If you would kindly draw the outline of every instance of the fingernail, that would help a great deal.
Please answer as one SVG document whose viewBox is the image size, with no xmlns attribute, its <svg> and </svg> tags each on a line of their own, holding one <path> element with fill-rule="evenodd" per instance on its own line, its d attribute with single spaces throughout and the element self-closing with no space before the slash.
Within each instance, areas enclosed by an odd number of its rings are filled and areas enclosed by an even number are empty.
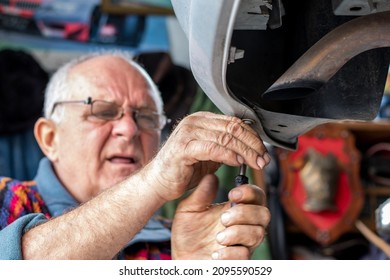
<svg viewBox="0 0 390 280">
<path fill-rule="evenodd" d="M 237 156 L 237 161 L 241 164 L 245 163 L 244 162 L 244 160 L 242 156 L 238 155 Z"/>
<path fill-rule="evenodd" d="M 262 170 L 264 168 L 265 164 L 265 162 L 263 158 L 259 156 L 257 158 L 257 164 Z"/>
<path fill-rule="evenodd" d="M 264 153 L 263 157 L 267 164 L 271 161 L 271 158 L 269 154 L 268 153 L 267 151 L 266 153 Z"/>
<path fill-rule="evenodd" d="M 221 232 L 217 234 L 216 238 L 219 243 L 222 243 L 225 238 L 226 238 L 226 234 L 223 232 Z"/>
<path fill-rule="evenodd" d="M 226 212 L 221 215 L 221 220 L 224 225 L 228 223 L 229 222 L 231 218 L 231 214 L 228 212 Z"/>
<path fill-rule="evenodd" d="M 212 253 L 211 257 L 213 257 L 211 258 L 215 260 L 219 259 L 219 253 L 218 252 L 214 252 L 215 253 Z"/>
</svg>

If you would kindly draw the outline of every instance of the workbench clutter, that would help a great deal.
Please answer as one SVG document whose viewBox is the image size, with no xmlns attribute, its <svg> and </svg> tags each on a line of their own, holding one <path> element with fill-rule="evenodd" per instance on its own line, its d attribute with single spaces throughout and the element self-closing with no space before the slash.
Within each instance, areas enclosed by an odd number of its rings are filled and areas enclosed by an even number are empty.
<svg viewBox="0 0 390 280">
<path fill-rule="evenodd" d="M 298 147 L 294 152 L 282 149 L 277 150 L 281 178 L 279 187 L 281 203 L 287 215 L 296 226 L 309 237 L 320 245 L 325 246 L 333 243 L 341 236 L 352 229 L 362 209 L 364 202 L 364 193 L 359 174 L 361 158 L 360 153 L 355 146 L 354 136 L 347 130 L 328 124 L 316 128 L 299 137 Z"/>
</svg>

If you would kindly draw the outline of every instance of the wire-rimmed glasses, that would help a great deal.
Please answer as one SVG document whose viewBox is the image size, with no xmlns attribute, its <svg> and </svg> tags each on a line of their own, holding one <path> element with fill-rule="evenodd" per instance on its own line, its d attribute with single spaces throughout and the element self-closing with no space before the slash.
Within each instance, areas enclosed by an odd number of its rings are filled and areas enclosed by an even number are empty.
<svg viewBox="0 0 390 280">
<path fill-rule="evenodd" d="M 51 113 L 51 115 L 53 114 L 55 109 L 58 105 L 80 103 L 87 105 L 90 105 L 91 110 L 90 112 L 91 116 L 101 120 L 110 121 L 117 120 L 123 117 L 125 112 L 125 109 L 114 102 L 112 102 L 101 100 L 94 100 L 89 96 L 86 100 L 79 100 L 59 101 L 54 103 Z M 135 122 L 140 129 L 149 130 L 159 130 L 163 129 L 165 125 L 171 121 L 171 120 L 166 117 L 165 114 L 160 114 L 153 110 L 148 108 L 141 108 L 137 109 L 127 109 L 130 111 Z"/>
</svg>

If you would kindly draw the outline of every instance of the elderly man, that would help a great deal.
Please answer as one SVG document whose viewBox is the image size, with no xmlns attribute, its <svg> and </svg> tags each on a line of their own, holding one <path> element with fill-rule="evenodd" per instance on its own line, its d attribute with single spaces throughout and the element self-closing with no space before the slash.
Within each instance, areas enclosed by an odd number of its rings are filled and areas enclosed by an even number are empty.
<svg viewBox="0 0 390 280">
<path fill-rule="evenodd" d="M 53 76 L 46 89 L 45 104 L 45 118 L 40 118 L 35 124 L 35 136 L 46 157 L 42 160 L 35 181 L 22 183 L 8 178 L 1 178 L 0 185 L 2 206 L 0 221 L 4 228 L 0 233 L 0 258 L 49 259 L 101 259 L 124 258 L 153 258 L 153 252 L 143 252 L 149 247 L 141 244 L 160 245 L 157 258 L 192 259 L 247 259 L 263 239 L 270 217 L 269 211 L 264 205 L 265 196 L 260 188 L 247 184 L 234 189 L 229 194 L 229 203 L 213 205 L 218 183 L 214 173 L 221 163 L 236 166 L 245 163 L 256 169 L 263 168 L 270 160 L 262 142 L 250 127 L 237 118 L 204 112 L 196 113 L 185 118 L 178 124 L 158 153 L 161 130 L 166 123 L 161 98 L 155 85 L 142 68 L 123 53 L 90 54 L 64 65 Z M 154 214 L 165 202 L 176 199 L 195 186 L 194 192 L 179 204 L 172 226 L 172 233 L 164 227 Z M 171 241 L 172 254 L 163 247 Z M 231 207 L 232 201 L 237 206 Z"/>
</svg>

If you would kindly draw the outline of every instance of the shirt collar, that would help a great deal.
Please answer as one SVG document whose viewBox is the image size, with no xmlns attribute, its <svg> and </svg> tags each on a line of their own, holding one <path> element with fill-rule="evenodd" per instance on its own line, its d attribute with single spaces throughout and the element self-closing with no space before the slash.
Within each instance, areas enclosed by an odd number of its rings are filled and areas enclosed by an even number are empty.
<svg viewBox="0 0 390 280">
<path fill-rule="evenodd" d="M 40 161 L 37 174 L 34 180 L 36 181 L 38 190 L 46 204 L 52 216 L 58 216 L 71 209 L 80 205 L 65 188 L 58 179 L 48 158 L 44 157 Z M 153 216 L 144 227 L 129 243 L 129 245 L 138 242 L 156 242 L 169 241 L 171 236 L 170 230 L 166 228 Z"/>
<path fill-rule="evenodd" d="M 63 186 L 57 177 L 48 158 L 44 157 L 40 161 L 37 174 L 34 180 L 36 181 L 38 190 L 46 204 L 52 216 L 56 216 L 60 215 L 69 210 L 78 206 L 79 204 Z"/>
</svg>

